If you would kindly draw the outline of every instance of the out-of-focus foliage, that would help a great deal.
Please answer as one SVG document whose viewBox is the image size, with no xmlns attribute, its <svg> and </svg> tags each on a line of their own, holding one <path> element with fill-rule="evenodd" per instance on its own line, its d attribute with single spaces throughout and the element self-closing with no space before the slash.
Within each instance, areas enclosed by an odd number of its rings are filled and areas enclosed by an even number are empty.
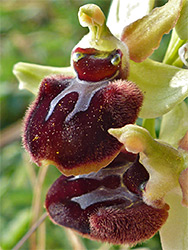
<svg viewBox="0 0 188 250">
<path fill-rule="evenodd" d="M 13 65 L 20 61 L 53 66 L 68 66 L 70 59 L 70 52 L 74 46 L 87 31 L 80 26 L 77 17 L 78 8 L 82 5 L 88 3 L 95 3 L 100 6 L 107 16 L 110 4 L 110 0 L 95 0 L 91 1 L 81 0 L 41 0 L 37 1 L 11 0 L 5 1 L 1 1 L 0 18 L 1 46 L 0 53 L 1 60 L 0 83 L 1 129 L 3 134 L 5 129 L 22 118 L 27 107 L 33 98 L 32 94 L 24 90 L 18 90 L 18 83 L 12 73 Z M 1 150 L 0 200 L 0 245 L 2 249 L 11 249 L 22 237 L 29 230 L 32 216 L 31 210 L 34 190 L 40 169 L 30 163 L 22 147 L 20 137 L 11 143 L 5 138 L 5 145 Z M 62 249 L 67 250 L 72 249 L 71 243 L 68 238 L 65 230 L 53 224 L 46 218 L 46 229 L 42 236 L 37 236 L 45 238 L 46 245 L 46 249 Z M 49 167 L 42 188 L 41 200 L 40 203 L 44 204 L 45 195 L 48 189 L 60 174 L 55 167 Z M 169 36 L 165 35 L 160 47 L 151 57 L 157 60 L 163 60 L 164 52 L 169 40 Z M 158 235 L 142 245 L 142 247 L 148 247 L 152 250 L 161 250 Z M 86 249 L 99 249 L 101 243 L 85 239 L 81 239 Z M 20 126 L 13 126 L 9 135 L 14 139 L 20 130 Z M 107 249 L 113 250 L 118 249 L 126 249 L 119 246 L 114 246 L 106 245 Z M 21 249 L 30 249 L 30 243 L 28 240 Z M 41 204 L 41 212 L 46 211 Z M 157 1 L 159 5 L 162 1 Z"/>
</svg>

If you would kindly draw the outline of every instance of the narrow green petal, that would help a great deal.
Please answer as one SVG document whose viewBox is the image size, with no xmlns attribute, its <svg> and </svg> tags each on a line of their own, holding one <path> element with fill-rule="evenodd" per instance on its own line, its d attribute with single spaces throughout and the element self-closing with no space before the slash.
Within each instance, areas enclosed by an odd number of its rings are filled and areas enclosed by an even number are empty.
<svg viewBox="0 0 188 250">
<path fill-rule="evenodd" d="M 179 186 L 179 177 L 182 171 L 187 167 L 188 159 L 188 155 L 185 155 L 185 152 L 177 150 L 169 145 L 170 144 L 163 143 L 153 139 L 147 130 L 143 128 L 136 125 L 127 125 L 122 128 L 118 129 L 110 129 L 109 133 L 116 137 L 120 142 L 124 144 L 126 150 L 133 153 L 140 153 L 140 161 L 147 170 L 150 176 L 149 180 L 146 185 L 146 188 L 143 192 L 143 198 L 145 202 L 149 205 L 155 206 L 159 206 L 163 204 L 163 199 L 168 192 Z"/>
<path fill-rule="evenodd" d="M 167 65 L 162 63 L 156 62 L 150 59 L 148 59 L 141 63 L 136 63 L 130 60 L 130 74 L 129 79 L 137 84 L 143 92 L 144 96 L 144 100 L 142 108 L 139 116 L 143 118 L 155 118 L 160 116 L 166 113 L 172 109 L 175 105 L 183 101 L 188 95 L 188 70 L 175 67 L 176 66 Z"/>
<path fill-rule="evenodd" d="M 177 149 L 179 141 L 181 140 L 187 131 L 188 129 L 188 105 L 184 102 L 183 102 L 181 103 L 173 108 L 173 109 L 162 117 L 162 121 L 161 126 L 159 138 L 164 141 L 168 143 Z"/>
<path fill-rule="evenodd" d="M 37 94 L 38 88 L 40 83 L 43 78 L 49 75 L 56 74 L 61 74 L 65 76 L 74 76 L 74 73 L 71 67 L 65 67 L 63 68 L 57 67 L 41 66 L 41 65 L 26 63 L 20 62 L 15 65 L 14 66 L 13 72 L 19 81 L 19 88 L 22 89 L 26 89 L 30 91 L 34 94 Z"/>
<path fill-rule="evenodd" d="M 142 1 L 138 0 L 113 0 L 110 9 L 107 21 L 107 25 L 110 29 L 113 34 L 117 37 L 120 38 L 124 27 L 148 14 L 153 9 L 155 0 L 146 0 Z"/>
<path fill-rule="evenodd" d="M 188 0 L 184 0 L 183 2 L 183 6 L 180 14 L 180 17 L 176 25 L 176 27 L 175 27 L 177 32 L 179 36 L 182 40 L 184 39 L 188 39 Z"/>
<path fill-rule="evenodd" d="M 188 210 L 187 208 L 182 206 L 181 203 L 181 196 L 178 196 L 180 195 L 174 193 L 170 193 L 166 198 L 165 200 L 167 204 L 169 204 L 170 208 L 169 212 L 169 216 L 166 223 L 163 226 L 160 231 L 160 237 L 162 245 L 163 250 L 187 250 L 188 244 L 188 214 Z"/>
<path fill-rule="evenodd" d="M 130 54 L 130 58 L 136 62 L 140 62 L 146 59 L 150 55 L 152 54 L 153 50 L 157 48 L 162 38 L 163 34 L 168 33 L 175 25 L 179 16 L 182 4 L 182 0 L 169 0 L 167 4 L 159 8 L 155 8 L 149 15 L 143 17 L 143 18 L 136 21 L 125 28 L 122 35 L 122 39 L 127 45 L 129 49 Z"/>
</svg>

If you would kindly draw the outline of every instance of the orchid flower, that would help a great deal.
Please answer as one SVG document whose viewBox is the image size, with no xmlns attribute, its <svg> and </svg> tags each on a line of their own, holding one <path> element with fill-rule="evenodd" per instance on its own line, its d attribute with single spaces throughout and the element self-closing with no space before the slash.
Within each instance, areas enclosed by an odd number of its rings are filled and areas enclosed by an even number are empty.
<svg viewBox="0 0 188 250">
<path fill-rule="evenodd" d="M 150 238 L 160 229 L 162 246 L 164 250 L 185 250 L 188 244 L 186 237 L 187 232 L 188 181 L 188 107 L 184 100 L 188 95 L 187 44 L 188 36 L 186 26 L 188 22 L 186 11 L 188 7 L 188 0 L 170 0 L 162 7 L 153 9 L 154 0 L 141 1 L 131 1 L 117 0 L 112 2 L 107 23 L 104 15 L 100 8 L 93 4 L 84 5 L 80 8 L 78 16 L 81 26 L 89 28 L 89 32 L 73 49 L 71 55 L 71 66 L 64 68 L 49 67 L 23 63 L 15 64 L 14 73 L 20 82 L 20 89 L 25 88 L 38 95 L 25 115 L 23 142 L 33 161 L 40 166 L 54 164 L 62 173 L 47 193 L 45 206 L 49 216 L 54 223 L 73 229 L 85 237 L 115 244 L 126 244 L 131 246 Z M 171 40 L 162 63 L 153 60 L 148 58 L 159 45 L 162 35 L 172 30 Z M 162 117 L 159 139 L 155 136 L 154 122 L 156 117 Z M 134 125 L 138 117 L 143 118 L 143 126 Z"/>
</svg>

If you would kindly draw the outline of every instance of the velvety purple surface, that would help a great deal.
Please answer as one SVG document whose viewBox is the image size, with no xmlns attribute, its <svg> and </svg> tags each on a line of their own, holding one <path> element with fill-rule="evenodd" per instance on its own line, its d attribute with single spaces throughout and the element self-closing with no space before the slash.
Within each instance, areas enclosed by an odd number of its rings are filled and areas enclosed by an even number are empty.
<svg viewBox="0 0 188 250">
<path fill-rule="evenodd" d="M 105 86 L 96 91 L 88 104 L 88 108 L 84 111 L 75 112 L 70 119 L 66 121 L 67 116 L 73 112 L 80 96 L 75 90 L 78 79 L 68 79 L 61 76 L 50 77 L 45 78 L 41 84 L 38 96 L 26 114 L 23 140 L 26 148 L 30 153 L 33 161 L 40 165 L 43 160 L 51 162 L 59 168 L 59 170 L 67 175 L 73 174 L 86 173 L 97 170 L 105 166 L 120 152 L 122 145 L 119 141 L 108 133 L 107 129 L 121 127 L 130 123 L 134 123 L 137 117 L 142 101 L 142 94 L 135 84 L 121 80 L 115 80 L 111 82 L 106 81 Z M 52 114 L 48 117 L 51 102 L 62 92 L 71 85 L 71 92 L 62 97 L 54 107 Z"/>
<path fill-rule="evenodd" d="M 124 244 L 122 243 L 134 244 L 150 237 L 157 232 L 168 216 L 167 207 L 160 209 L 154 208 L 143 203 L 142 199 L 141 184 L 146 182 L 149 176 L 146 170 L 138 161 L 138 158 L 135 162 L 125 161 L 126 153 L 124 159 L 121 154 L 109 166 L 96 173 L 91 173 L 87 175 L 82 175 L 74 177 L 67 177 L 63 176 L 59 177 L 49 190 L 46 199 L 46 208 L 53 222 L 70 228 L 89 238 L 108 242 L 116 244 Z"/>
</svg>

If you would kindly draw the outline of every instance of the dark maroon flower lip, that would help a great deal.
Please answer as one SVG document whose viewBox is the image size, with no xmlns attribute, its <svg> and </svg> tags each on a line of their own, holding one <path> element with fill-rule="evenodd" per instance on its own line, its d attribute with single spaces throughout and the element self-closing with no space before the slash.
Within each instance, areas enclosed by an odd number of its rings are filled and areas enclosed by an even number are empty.
<svg viewBox="0 0 188 250">
<path fill-rule="evenodd" d="M 40 87 L 38 96 L 26 114 L 23 141 L 25 147 L 32 157 L 32 160 L 40 166 L 42 163 L 55 165 L 60 171 L 66 175 L 74 175 L 83 174 L 98 170 L 108 165 L 119 153 L 123 145 L 114 137 L 108 133 L 108 129 L 121 127 L 127 124 L 134 123 L 137 117 L 143 98 L 142 94 L 135 84 L 124 80 L 104 81 L 93 83 L 81 84 L 77 78 L 66 78 L 63 76 L 46 77 L 42 82 Z"/>
<path fill-rule="evenodd" d="M 154 208 L 145 204 L 142 200 L 142 192 L 143 184 L 149 179 L 149 175 L 143 166 L 139 163 L 138 159 L 132 162 L 126 159 L 127 153 L 121 153 L 109 166 L 100 170 L 96 173 L 91 173 L 87 175 L 73 176 L 68 177 L 60 176 L 52 186 L 48 192 L 46 199 L 46 208 L 50 218 L 56 224 L 70 228 L 76 231 L 85 237 L 115 244 L 127 244 L 132 245 L 152 237 L 160 228 L 166 220 L 168 215 L 168 206 L 166 205 L 161 209 Z"/>
</svg>

